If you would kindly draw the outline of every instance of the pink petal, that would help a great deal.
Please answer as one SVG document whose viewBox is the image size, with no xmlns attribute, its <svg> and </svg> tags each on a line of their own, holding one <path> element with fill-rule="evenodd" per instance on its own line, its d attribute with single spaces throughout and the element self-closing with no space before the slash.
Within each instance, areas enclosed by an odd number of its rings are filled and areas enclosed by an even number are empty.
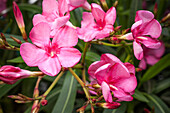
<svg viewBox="0 0 170 113">
<path fill-rule="evenodd" d="M 139 28 L 142 24 L 142 20 L 138 20 L 140 21 L 136 21 L 133 25 L 132 24 L 131 31 L 136 35 L 138 35 L 134 33 L 136 33 L 137 30 L 138 31 Z M 134 30 L 135 30 L 136 30 L 135 32 Z"/>
<path fill-rule="evenodd" d="M 82 20 L 83 19 L 81 22 L 81 27 L 83 28 L 92 24 L 94 24 L 94 18 L 92 14 L 93 13 L 83 12 Z"/>
<path fill-rule="evenodd" d="M 81 53 L 79 52 L 80 51 L 74 48 L 61 48 L 60 50 L 60 54 L 58 54 L 59 61 L 60 61 L 62 66 L 65 67 L 71 67 L 78 63 L 81 57 Z"/>
<path fill-rule="evenodd" d="M 67 0 L 58 0 L 58 4 L 59 10 L 60 15 L 64 16 L 64 14 L 68 12 L 69 8 L 68 5 Z"/>
<path fill-rule="evenodd" d="M 123 64 L 117 57 L 111 54 L 107 53 L 106 54 L 102 54 L 101 56 L 101 60 L 105 61 L 105 62 L 113 64 L 118 63 L 122 63 Z"/>
<path fill-rule="evenodd" d="M 124 64 L 126 68 L 127 68 L 129 72 L 135 75 L 135 69 L 134 65 L 131 64 L 127 62 L 125 63 Z"/>
<path fill-rule="evenodd" d="M 161 58 L 157 58 L 154 56 L 147 56 L 145 57 L 147 64 L 153 65 L 157 63 L 160 59 Z"/>
<path fill-rule="evenodd" d="M 133 99 L 133 98 L 130 94 L 125 92 L 121 89 L 119 88 L 120 89 L 116 90 L 113 91 L 114 97 L 118 98 L 117 102 L 118 101 L 132 101 Z"/>
<path fill-rule="evenodd" d="M 153 49 L 145 47 L 146 46 L 143 47 L 144 51 L 144 54 L 147 55 L 151 55 L 156 57 L 159 58 L 163 55 L 165 51 L 165 47 L 163 43 L 164 42 L 159 42 L 161 43 L 161 47 L 157 49 Z"/>
<path fill-rule="evenodd" d="M 147 47 L 150 48 L 157 49 L 161 46 L 161 42 L 156 39 L 150 38 L 151 37 L 142 36 L 144 37 L 140 36 L 139 38 L 141 39 L 136 39 Z M 137 36 L 137 38 L 138 38 L 138 37 Z"/>
<path fill-rule="evenodd" d="M 135 90 L 135 89 L 137 85 L 137 80 L 134 74 L 131 74 L 129 78 L 124 78 L 117 80 L 114 84 L 115 87 L 119 87 L 120 88 L 126 92 L 130 92 L 129 93 Z"/>
<path fill-rule="evenodd" d="M 29 36 L 32 42 L 36 45 L 43 48 L 44 46 L 49 44 L 50 40 L 50 30 L 51 30 L 49 25 L 46 23 L 42 22 L 33 27 L 31 31 Z"/>
<path fill-rule="evenodd" d="M 69 0 L 71 5 L 77 7 L 84 4 L 86 0 Z"/>
<path fill-rule="evenodd" d="M 113 25 L 115 23 L 116 17 L 116 11 L 115 7 L 111 7 L 106 13 L 105 20 L 107 25 L 108 24 Z"/>
<path fill-rule="evenodd" d="M 109 36 L 110 34 L 113 30 L 113 25 L 105 25 L 105 26 L 101 31 L 97 31 L 99 32 L 97 33 L 95 39 L 102 39 Z"/>
<path fill-rule="evenodd" d="M 133 40 L 134 39 L 132 33 L 128 33 L 123 36 L 124 37 L 128 40 Z"/>
<path fill-rule="evenodd" d="M 161 35 L 162 29 L 162 28 L 160 24 L 157 20 L 154 19 L 146 25 L 143 29 L 142 35 L 149 35 L 153 38 L 157 38 Z"/>
<path fill-rule="evenodd" d="M 110 69 L 111 65 L 112 64 L 106 63 L 108 64 L 105 64 L 100 67 L 96 70 L 94 74 L 96 79 L 97 79 L 97 81 L 100 85 L 103 81 L 107 81 L 109 76 L 108 73 Z"/>
<path fill-rule="evenodd" d="M 81 7 L 85 9 L 86 10 L 90 11 L 91 9 L 91 5 L 86 1 L 88 0 L 85 0 L 85 2 Z"/>
<path fill-rule="evenodd" d="M 57 44 L 59 48 L 62 47 L 71 47 L 76 45 L 78 41 L 78 37 L 75 29 L 68 26 L 63 26 L 65 27 L 62 27 L 56 31 L 56 34 L 53 39 L 52 44 Z"/>
<path fill-rule="evenodd" d="M 89 66 L 88 70 L 88 74 L 94 78 L 95 78 L 95 75 L 94 75 L 97 69 L 105 64 L 107 64 L 103 61 L 97 61 L 93 63 Z"/>
<path fill-rule="evenodd" d="M 55 0 L 43 0 L 42 6 L 43 12 L 42 14 L 45 15 L 47 15 L 53 12 L 54 11 L 58 11 L 58 2 Z"/>
<path fill-rule="evenodd" d="M 102 93 L 104 98 L 106 102 L 110 102 L 110 104 L 113 100 L 112 101 L 112 96 L 110 90 L 110 88 L 106 82 L 102 82 L 101 87 L 102 89 Z"/>
<path fill-rule="evenodd" d="M 39 62 L 41 62 L 42 61 L 44 56 L 46 52 L 47 51 L 45 51 L 42 49 L 38 48 L 32 44 L 28 43 L 25 43 L 21 45 L 20 49 L 20 53 L 23 59 L 28 66 L 37 66 Z"/>
<path fill-rule="evenodd" d="M 146 62 L 144 58 L 143 57 L 139 63 L 139 68 L 143 69 L 144 70 L 145 70 L 147 66 Z"/>
<path fill-rule="evenodd" d="M 44 55 L 44 61 L 40 62 L 38 65 L 39 69 L 44 73 L 48 75 L 53 76 L 57 75 L 60 71 L 61 69 L 61 65 L 57 57 L 52 58 L 46 55 L 45 57 Z"/>
<path fill-rule="evenodd" d="M 133 43 L 134 54 L 137 59 L 140 60 L 143 58 L 143 50 L 140 44 L 135 41 Z"/>
<path fill-rule="evenodd" d="M 36 14 L 35 16 L 34 14 L 33 20 L 33 24 L 34 26 L 41 22 L 46 22 L 48 21 L 44 18 L 46 17 L 40 14 Z"/>
<path fill-rule="evenodd" d="M 119 79 L 128 78 L 130 77 L 130 73 L 126 67 L 121 65 L 122 64 L 117 63 L 113 65 L 110 69 L 108 73 L 108 80 L 107 81 L 113 82 L 117 82 Z"/>
<path fill-rule="evenodd" d="M 92 14 L 95 19 L 97 23 L 102 22 L 103 22 L 105 17 L 105 13 L 102 9 L 98 4 L 93 3 L 91 4 L 92 10 Z"/>
<path fill-rule="evenodd" d="M 143 23 L 151 21 L 153 18 L 154 20 L 154 16 L 152 12 L 143 10 L 138 11 L 136 13 L 135 22 L 141 20 L 142 20 Z"/>
</svg>

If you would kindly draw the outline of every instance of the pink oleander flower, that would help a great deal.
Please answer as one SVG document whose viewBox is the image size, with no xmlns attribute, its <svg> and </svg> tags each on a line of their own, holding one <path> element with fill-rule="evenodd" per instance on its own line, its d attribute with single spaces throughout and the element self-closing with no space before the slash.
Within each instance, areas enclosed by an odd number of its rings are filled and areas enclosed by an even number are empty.
<svg viewBox="0 0 170 113">
<path fill-rule="evenodd" d="M 91 6 L 90 5 L 87 1 L 88 0 L 66 0 L 68 5 L 69 5 L 69 11 L 71 11 L 75 9 L 76 8 L 81 7 L 87 10 L 91 10 Z"/>
<path fill-rule="evenodd" d="M 7 0 L 0 0 L 0 13 L 4 10 L 6 9 L 6 4 Z"/>
<path fill-rule="evenodd" d="M 165 47 L 162 41 L 161 43 L 161 47 L 157 49 L 154 49 L 148 48 L 144 46 L 143 47 L 143 54 L 144 54 L 142 59 L 141 60 L 139 64 L 139 68 L 143 69 L 144 71 L 146 69 L 147 65 L 147 64 L 152 65 L 156 64 L 160 59 L 164 53 L 165 51 Z"/>
<path fill-rule="evenodd" d="M 113 92 L 114 97 L 117 98 L 117 101 L 132 101 L 134 97 L 130 96 L 134 93 L 134 91 L 137 85 L 137 81 L 135 75 L 135 68 L 132 64 L 128 63 L 122 63 L 118 58 L 111 54 L 103 54 L 101 57 L 101 61 L 97 61 L 91 64 L 88 70 L 89 75 L 96 80 L 99 85 L 101 85 L 101 88 L 104 99 L 108 102 L 112 103 L 113 101 L 111 92 Z"/>
<path fill-rule="evenodd" d="M 23 59 L 29 67 L 30 66 L 38 66 L 39 69 L 43 72 L 48 75 L 53 76 L 57 75 L 60 71 L 61 70 L 61 66 L 66 67 L 71 67 L 78 63 L 81 57 L 81 53 L 76 49 L 72 47 L 76 45 L 78 41 L 78 36 L 77 38 L 76 32 L 73 28 L 66 26 L 61 27 L 56 33 L 51 43 L 50 38 L 50 34 L 51 30 L 49 24 L 42 22 L 34 26 L 30 33 L 30 38 L 33 43 L 34 44 L 29 43 L 25 43 L 21 45 L 20 49 L 20 53 Z"/>
<path fill-rule="evenodd" d="M 19 80 L 19 79 L 26 78 L 30 76 L 39 75 L 43 75 L 43 73 L 41 72 L 32 72 L 27 70 L 21 69 L 18 67 L 11 66 L 9 65 L 5 65 L 7 66 L 2 66 L 0 69 L 0 80 L 1 80 L 6 83 L 9 84 L 13 84 Z"/>
<path fill-rule="evenodd" d="M 125 35 L 126 39 L 130 40 L 134 40 L 133 44 L 134 54 L 137 59 L 140 60 L 143 58 L 143 49 L 141 45 L 142 44 L 146 46 L 147 48 L 151 48 L 156 49 L 160 47 L 161 45 L 161 44 L 157 39 L 161 34 L 162 30 L 161 26 L 158 21 L 154 19 L 154 16 L 152 12 L 143 10 L 141 10 L 136 12 L 135 22 L 132 26 L 131 29 L 131 33 L 129 33 Z"/>
<path fill-rule="evenodd" d="M 77 32 L 80 39 L 84 40 L 86 42 L 90 41 L 94 39 L 101 39 L 106 37 L 110 35 L 110 31 L 111 33 L 113 30 L 113 25 L 116 19 L 116 11 L 114 7 L 111 8 L 105 13 L 100 6 L 94 3 L 91 4 L 92 9 L 92 13 L 84 12 L 83 15 L 83 19 L 81 23 L 81 28 L 77 28 Z"/>
<path fill-rule="evenodd" d="M 25 29 L 25 26 L 22 14 L 17 4 L 15 3 L 17 2 L 13 2 L 13 10 L 16 21 L 20 30 L 23 37 L 23 39 L 27 41 L 27 37 Z"/>
<path fill-rule="evenodd" d="M 56 30 L 66 24 L 67 25 L 72 27 L 73 26 L 70 21 L 69 23 L 70 16 L 69 12 L 67 11 L 69 11 L 69 7 L 66 0 L 57 0 L 59 1 L 53 0 L 43 0 L 42 7 L 42 14 L 36 14 L 33 18 L 33 24 L 34 26 L 38 24 L 39 23 L 44 22 L 48 23 L 51 29 L 51 33 L 50 34 L 51 38 L 54 37 L 55 33 L 56 32 L 58 31 Z"/>
</svg>

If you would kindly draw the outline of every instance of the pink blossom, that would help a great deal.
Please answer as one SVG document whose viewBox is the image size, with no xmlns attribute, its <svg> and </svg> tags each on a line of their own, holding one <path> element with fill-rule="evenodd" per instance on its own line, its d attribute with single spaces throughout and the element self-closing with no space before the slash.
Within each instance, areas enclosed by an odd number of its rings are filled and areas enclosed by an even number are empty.
<svg viewBox="0 0 170 113">
<path fill-rule="evenodd" d="M 84 12 L 83 15 L 83 19 L 81 23 L 81 28 L 77 28 L 79 38 L 85 41 L 86 42 L 90 41 L 94 39 L 101 39 L 106 37 L 110 35 L 110 31 L 111 33 L 113 30 L 113 25 L 116 19 L 116 11 L 114 7 L 111 8 L 105 13 L 100 6 L 94 3 L 91 4 L 92 9 L 92 13 Z"/>
<path fill-rule="evenodd" d="M 44 73 L 40 72 L 32 72 L 27 70 L 21 69 L 18 67 L 11 66 L 9 65 L 5 65 L 7 66 L 2 66 L 0 69 L 0 80 L 1 80 L 6 83 L 9 84 L 13 84 L 19 80 L 19 79 L 26 78 L 30 76 L 32 76 L 36 74 L 38 74 L 42 75 Z"/>
<path fill-rule="evenodd" d="M 128 63 L 122 63 L 118 58 L 111 54 L 103 54 L 101 57 L 101 61 L 97 61 L 91 64 L 88 70 L 89 75 L 96 80 L 99 85 L 101 85 L 102 92 L 105 100 L 108 102 L 112 103 L 113 101 L 111 92 L 113 92 L 114 97 L 118 98 L 117 99 L 117 101 L 130 101 L 134 98 L 131 95 L 133 94 L 135 89 L 137 85 L 137 81 L 135 75 L 135 68 L 132 64 Z"/>
<path fill-rule="evenodd" d="M 69 11 L 71 11 L 76 8 L 81 7 L 82 7 L 87 10 L 91 10 L 91 6 L 90 5 L 87 1 L 88 0 L 66 0 L 68 5 L 69 5 Z"/>
<path fill-rule="evenodd" d="M 96 103 L 96 107 L 97 106 L 109 109 L 114 109 L 118 108 L 121 104 L 117 102 L 112 102 L 110 103 Z"/>
<path fill-rule="evenodd" d="M 61 68 L 61 66 L 66 67 L 71 67 L 78 63 L 81 57 L 81 53 L 76 49 L 72 47 L 76 45 L 78 41 L 78 36 L 77 38 L 76 32 L 73 28 L 66 26 L 61 27 L 56 33 L 51 43 L 50 38 L 50 34 L 51 30 L 49 24 L 43 22 L 34 26 L 30 33 L 30 38 L 33 43 L 34 44 L 29 43 L 25 43 L 21 45 L 20 49 L 20 53 L 23 59 L 29 67 L 30 66 L 38 66 L 41 71 L 48 75 L 53 76 L 54 76 L 60 72 Z"/>
<path fill-rule="evenodd" d="M 70 26 L 74 26 L 69 22 L 70 16 L 70 15 L 68 11 L 69 11 L 69 7 L 66 0 L 57 0 L 59 1 L 53 0 L 43 0 L 42 7 L 42 14 L 38 14 L 33 17 L 33 24 L 34 26 L 41 22 L 45 22 L 49 24 L 52 32 L 50 33 L 51 37 L 54 37 L 55 33 L 57 30 L 59 28 L 66 24 Z"/>
<path fill-rule="evenodd" d="M 130 40 L 134 40 L 133 44 L 134 54 L 137 59 L 140 60 L 143 58 L 143 49 L 141 45 L 142 44 L 146 46 L 147 48 L 151 48 L 155 49 L 160 47 L 161 45 L 161 44 L 157 39 L 160 35 L 162 31 L 161 25 L 160 25 L 158 21 L 154 19 L 154 15 L 149 11 L 141 10 L 136 12 L 135 22 L 132 26 L 131 29 L 131 33 L 129 33 L 125 35 L 126 39 Z"/>
<path fill-rule="evenodd" d="M 143 45 L 143 50 L 144 56 L 141 60 L 139 64 L 139 68 L 144 69 L 146 69 L 147 65 L 147 64 L 152 65 L 156 64 L 160 59 L 164 53 L 165 51 L 165 47 L 162 41 L 161 43 L 161 47 L 157 49 L 154 49 L 148 48 L 144 46 Z"/>
<path fill-rule="evenodd" d="M 7 0 L 0 0 L 0 13 L 4 10 L 6 9 L 6 4 Z"/>
</svg>

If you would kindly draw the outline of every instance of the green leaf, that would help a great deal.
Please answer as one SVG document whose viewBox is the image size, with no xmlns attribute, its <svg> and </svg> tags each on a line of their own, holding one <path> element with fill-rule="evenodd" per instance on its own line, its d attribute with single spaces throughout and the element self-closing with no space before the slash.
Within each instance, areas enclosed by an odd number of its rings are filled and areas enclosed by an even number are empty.
<svg viewBox="0 0 170 113">
<path fill-rule="evenodd" d="M 170 87 L 170 78 L 163 80 L 158 83 L 157 84 L 153 91 L 154 93 L 158 93 Z"/>
<path fill-rule="evenodd" d="M 130 8 L 130 12 L 129 16 L 130 14 L 128 24 L 129 27 L 133 24 L 135 19 L 136 11 L 142 8 L 142 0 L 132 0 Z"/>
<path fill-rule="evenodd" d="M 170 53 L 165 56 L 158 62 L 153 66 L 147 70 L 143 76 L 140 81 L 139 86 L 140 87 L 142 83 L 152 78 L 158 74 L 164 69 L 170 65 Z"/>
<path fill-rule="evenodd" d="M 168 107 L 160 98 L 155 95 L 152 94 L 150 95 L 146 93 L 143 94 L 145 95 L 149 98 L 147 99 L 150 99 L 150 101 L 151 102 L 147 103 L 150 107 L 151 108 L 153 108 L 153 105 L 155 109 L 155 113 L 170 113 L 170 111 Z"/>
<path fill-rule="evenodd" d="M 20 55 L 19 57 L 9 60 L 6 61 L 9 63 L 24 63 L 24 61 Z"/>
<path fill-rule="evenodd" d="M 143 95 L 144 94 L 139 91 L 140 90 L 135 90 L 135 92 L 133 96 L 134 98 L 140 101 L 145 102 L 149 102 L 147 98 Z"/>
<path fill-rule="evenodd" d="M 18 81 L 14 84 L 11 85 L 7 84 L 0 85 L 0 98 L 4 96 L 6 94 L 13 88 L 21 82 L 21 80 Z"/>
<path fill-rule="evenodd" d="M 31 4 L 22 3 L 17 5 L 19 6 L 19 7 L 21 11 L 23 10 L 32 12 L 33 13 L 41 13 L 42 10 L 40 6 Z"/>
<path fill-rule="evenodd" d="M 66 75 L 64 83 L 59 97 L 53 109 L 52 113 L 72 113 L 73 109 L 76 96 L 77 86 L 77 82 L 74 77 L 75 76 L 72 76 L 70 72 L 67 72 L 67 75 Z"/>
<path fill-rule="evenodd" d="M 94 62 L 95 61 L 100 61 L 100 55 L 96 54 L 97 53 L 91 52 L 90 51 L 86 53 L 86 59 Z"/>
</svg>

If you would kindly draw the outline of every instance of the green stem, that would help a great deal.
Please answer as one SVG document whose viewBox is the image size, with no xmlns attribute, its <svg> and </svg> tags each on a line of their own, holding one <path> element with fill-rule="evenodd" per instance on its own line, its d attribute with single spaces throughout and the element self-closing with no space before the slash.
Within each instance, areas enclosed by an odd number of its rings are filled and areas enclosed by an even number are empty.
<svg viewBox="0 0 170 113">
<path fill-rule="evenodd" d="M 85 84 L 78 76 L 72 69 L 73 68 L 68 68 L 69 70 L 72 74 L 82 87 L 84 91 L 87 98 L 88 100 L 90 97 L 90 95 L 88 90 L 85 86 Z"/>
<path fill-rule="evenodd" d="M 91 41 L 91 43 L 102 45 L 113 47 L 119 47 L 123 45 L 121 44 L 115 44 L 117 45 L 113 44 L 112 44 L 100 41 Z"/>
<path fill-rule="evenodd" d="M 86 55 L 88 48 L 88 47 L 90 43 L 88 42 L 84 44 L 86 45 L 85 46 L 83 52 L 83 56 L 81 62 L 81 64 L 84 64 Z"/>
<path fill-rule="evenodd" d="M 51 85 L 43 95 L 45 98 L 47 96 L 52 89 L 56 84 L 61 77 L 64 73 L 64 71 L 61 71 L 60 73 L 56 78 Z"/>
</svg>

